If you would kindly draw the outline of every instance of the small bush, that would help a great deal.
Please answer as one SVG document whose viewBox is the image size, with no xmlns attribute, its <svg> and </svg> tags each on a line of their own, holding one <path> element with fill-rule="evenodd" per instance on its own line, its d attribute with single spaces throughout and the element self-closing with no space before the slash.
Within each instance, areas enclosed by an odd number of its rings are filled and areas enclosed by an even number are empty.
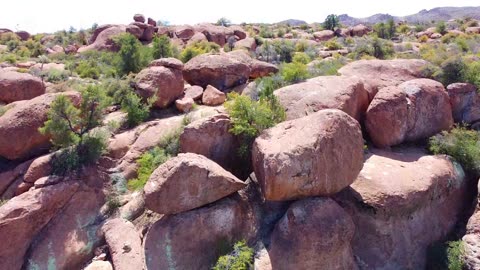
<svg viewBox="0 0 480 270">
<path fill-rule="evenodd" d="M 145 121 L 149 116 L 150 112 L 150 108 L 153 103 L 154 99 L 151 99 L 150 102 L 146 103 L 135 93 L 131 90 L 124 98 L 121 104 L 121 109 L 127 113 L 127 118 L 126 123 L 129 127 L 133 127 Z"/>
<path fill-rule="evenodd" d="M 285 81 L 289 83 L 297 83 L 306 80 L 310 75 L 305 64 L 297 62 L 292 62 L 294 63 L 287 63 L 283 65 L 282 66 L 281 70 L 281 74 L 284 80 Z"/>
<path fill-rule="evenodd" d="M 338 71 L 341 67 L 345 65 L 346 63 L 345 59 L 341 58 L 340 59 L 324 60 L 323 60 L 316 64 L 309 71 L 312 77 L 321 76 L 325 76 L 338 75 Z"/>
<path fill-rule="evenodd" d="M 147 50 L 144 50 L 142 45 L 135 36 L 128 33 L 118 35 L 114 39 L 115 43 L 119 46 L 120 49 L 118 53 L 117 62 L 117 69 L 120 75 L 127 75 L 132 72 L 133 73 L 137 73 L 143 68 L 147 66 L 151 59 L 149 59 Z"/>
<path fill-rule="evenodd" d="M 172 46 L 170 40 L 170 38 L 165 35 L 161 35 L 163 36 L 153 38 L 153 49 L 152 54 L 154 59 L 157 59 L 171 57 L 173 56 L 173 51 Z"/>
<path fill-rule="evenodd" d="M 467 64 L 463 75 L 465 81 L 470 83 L 476 85 L 479 90 L 480 88 L 480 62 L 474 61 L 472 62 Z"/>
<path fill-rule="evenodd" d="M 96 62 L 92 61 L 87 61 L 83 60 L 79 62 L 77 67 L 75 68 L 75 72 L 82 78 L 86 78 L 99 79 L 101 74 L 101 71 Z"/>
<path fill-rule="evenodd" d="M 446 25 L 444 21 L 441 21 L 437 23 L 436 28 L 436 32 L 441 34 L 443 35 L 447 33 L 446 29 Z"/>
<path fill-rule="evenodd" d="M 69 73 L 66 71 L 54 69 L 51 69 L 47 71 L 45 75 L 47 81 L 49 82 L 56 83 L 68 80 L 69 76 Z"/>
<path fill-rule="evenodd" d="M 326 46 L 328 50 L 338 50 L 343 48 L 341 44 L 335 39 L 332 39 L 328 41 L 325 43 L 325 47 Z"/>
<path fill-rule="evenodd" d="M 455 56 L 449 58 L 441 64 L 442 74 L 442 78 L 441 80 L 444 85 L 449 85 L 449 84 L 461 81 L 463 78 L 464 73 L 466 69 L 466 65 L 463 59 L 459 56 Z"/>
<path fill-rule="evenodd" d="M 430 138 L 429 143 L 429 148 L 432 153 L 437 154 L 446 154 L 451 156 L 467 170 L 474 172 L 478 175 L 480 172 L 480 136 L 478 132 L 473 130 L 469 130 L 464 127 L 456 127 L 449 132 L 445 131 L 437 135 Z"/>
<path fill-rule="evenodd" d="M 203 41 L 199 41 L 201 42 L 194 42 L 190 44 L 181 52 L 180 56 L 180 60 L 184 63 L 188 62 L 191 59 L 196 56 L 207 53 L 212 53 L 219 52 L 220 48 L 221 47 L 217 44 L 212 42 Z"/>
<path fill-rule="evenodd" d="M 460 270 L 464 269 L 465 265 L 463 257 L 465 253 L 463 243 L 460 239 L 459 241 L 457 241 L 449 242 L 447 251 L 448 265 L 448 269 L 451 270 Z"/>
<path fill-rule="evenodd" d="M 293 58 L 293 62 L 296 63 L 309 64 L 307 63 L 311 62 L 311 58 L 305 53 L 301 52 L 296 52 L 298 53 L 295 53 Z"/>
<path fill-rule="evenodd" d="M 17 61 L 17 56 L 15 54 L 9 53 L 8 54 L 0 55 L 0 61 L 4 61 L 9 63 L 11 64 L 15 64 Z"/>
<path fill-rule="evenodd" d="M 252 248 L 248 247 L 245 241 L 240 241 L 235 244 L 232 252 L 231 253 L 220 257 L 215 265 L 212 269 L 215 270 L 247 270 L 252 269 L 253 265 L 254 257 L 254 251 Z"/>
</svg>

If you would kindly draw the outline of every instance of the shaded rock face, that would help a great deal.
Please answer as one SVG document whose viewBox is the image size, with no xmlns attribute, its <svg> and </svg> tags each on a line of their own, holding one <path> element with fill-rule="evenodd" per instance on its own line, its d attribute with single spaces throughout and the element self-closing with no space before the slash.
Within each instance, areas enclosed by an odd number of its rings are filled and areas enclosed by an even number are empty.
<svg viewBox="0 0 480 270">
<path fill-rule="evenodd" d="M 407 149 L 402 152 L 391 152 L 376 150 L 368 157 L 358 178 L 351 186 L 340 193 L 336 199 L 352 217 L 356 226 L 356 231 L 352 244 L 353 251 L 361 269 L 425 269 L 427 250 L 428 246 L 438 241 L 443 241 L 447 235 L 454 227 L 464 208 L 467 188 L 467 182 L 461 166 L 454 164 L 444 156 L 428 156 L 420 150 L 412 149 Z"/>
<path fill-rule="evenodd" d="M 480 211 L 478 211 L 478 204 L 477 209 L 473 216 L 469 220 L 467 226 L 466 234 L 464 235 L 462 239 L 465 251 L 464 260 L 468 270 L 476 270 L 480 269 L 480 259 L 479 255 L 480 249 Z"/>
<path fill-rule="evenodd" d="M 142 244 L 139 231 L 138 232 L 133 224 L 120 218 L 116 218 L 108 221 L 102 226 L 102 230 L 109 248 L 115 270 L 124 270 L 143 269 L 144 260 Z"/>
<path fill-rule="evenodd" d="M 245 83 L 248 79 L 250 74 L 250 69 L 248 65 L 236 59 L 225 54 L 220 55 L 208 54 L 204 54 L 195 57 L 185 64 L 183 72 L 183 76 L 186 81 L 191 84 L 200 86 L 204 88 L 210 85 L 222 91 Z"/>
<path fill-rule="evenodd" d="M 45 93 L 45 87 L 40 79 L 31 75 L 27 73 L 22 73 L 11 71 L 4 72 L 0 70 L 0 102 L 10 103 L 15 101 L 26 100 L 32 99 Z"/>
<path fill-rule="evenodd" d="M 254 142 L 252 152 L 252 161 L 255 173 L 263 192 L 265 199 L 278 201 L 296 199 L 309 196 L 328 196 L 336 193 L 353 183 L 361 169 L 363 164 L 363 140 L 359 123 L 343 112 L 338 110 L 324 110 L 302 118 L 285 122 L 263 132 Z"/>
<path fill-rule="evenodd" d="M 338 70 L 339 74 L 346 76 L 356 76 L 360 78 L 364 81 L 365 87 L 369 94 L 369 98 L 371 101 L 380 88 L 391 86 L 395 86 L 407 81 L 423 77 L 422 68 L 428 65 L 427 61 L 415 59 L 396 59 L 394 60 L 364 60 L 356 61 L 346 65 Z"/>
<path fill-rule="evenodd" d="M 8 243 L 8 248 L 4 248 L 0 249 L 0 260 L 2 263 L 2 269 L 21 269 L 25 259 L 25 255 L 30 244 L 33 239 L 42 229 L 60 210 L 70 199 L 78 188 L 78 184 L 72 183 L 62 183 L 57 185 L 51 186 L 25 193 L 12 199 L 0 208 L 0 238 L 4 243 Z"/>
<path fill-rule="evenodd" d="M 419 139 L 427 138 L 443 130 L 448 130 L 453 124 L 450 102 L 447 93 L 441 84 L 432 80 L 426 79 L 416 79 L 402 84 L 397 87 L 392 86 L 380 89 L 380 90 L 372 101 L 367 111 L 365 125 L 368 132 L 374 144 L 378 147 L 386 147 L 398 144 L 407 141 L 415 141 Z"/>
<path fill-rule="evenodd" d="M 38 235 L 29 250 L 29 255 L 26 261 L 26 269 L 36 270 L 61 269 L 79 269 L 86 261 L 92 257 L 95 248 L 100 244 L 101 238 L 97 235 L 97 231 L 101 223 L 99 216 L 100 209 L 105 200 L 103 193 L 99 190 L 95 190 L 82 186 L 72 197 L 68 203 L 63 208 Z"/>
<path fill-rule="evenodd" d="M 292 85 L 278 89 L 274 93 L 278 98 L 281 105 L 285 108 L 288 120 L 296 119 L 316 112 L 325 109 L 340 109 L 359 121 L 361 120 L 368 106 L 368 94 L 364 87 L 362 80 L 358 78 L 351 78 L 339 76 L 321 76 L 306 81 L 302 83 Z"/>
<path fill-rule="evenodd" d="M 471 84 L 467 83 L 455 83 L 447 86 L 447 91 L 450 98 L 450 103 L 452 107 L 452 112 L 453 118 L 455 122 L 460 123 L 464 122 L 470 124 L 474 123 L 480 120 L 480 97 L 475 86 Z"/>
<path fill-rule="evenodd" d="M 210 269 L 215 263 L 220 255 L 224 254 L 226 248 L 231 247 L 236 242 L 243 239 L 249 241 L 255 237 L 258 226 L 253 209 L 247 198 L 239 194 L 235 194 L 208 206 L 176 215 L 164 216 L 154 224 L 148 232 L 144 240 L 145 260 L 147 269 Z"/>
<path fill-rule="evenodd" d="M 327 198 L 310 198 L 294 202 L 283 217 L 277 224 L 272 232 L 270 249 L 268 251 L 271 261 L 272 269 L 284 270 L 291 269 L 329 269 L 348 270 L 357 269 L 354 260 L 350 243 L 353 237 L 355 228 L 351 218 L 334 200 Z"/>
<path fill-rule="evenodd" d="M 146 207 L 160 214 L 174 214 L 184 212 L 214 202 L 231 194 L 245 187 L 245 184 L 230 173 L 214 162 L 201 155 L 190 153 L 185 153 L 172 158 L 160 166 L 153 172 L 144 188 Z"/>
<path fill-rule="evenodd" d="M 181 66 L 183 66 L 179 60 L 173 59 L 167 59 L 169 60 L 154 61 L 151 66 L 141 71 L 135 78 L 137 91 L 143 98 L 148 98 L 156 94 L 157 98 L 154 104 L 157 107 L 164 108 L 170 105 L 179 97 L 183 94 L 183 79 Z"/>
<path fill-rule="evenodd" d="M 13 107 L 0 117 L 0 156 L 4 157 L 11 160 L 27 158 L 39 152 L 47 150 L 49 143 L 48 137 L 41 134 L 38 130 L 44 123 L 47 119 L 47 115 L 50 105 L 58 94 L 46 94 L 27 101 L 21 101 L 10 104 Z M 64 94 L 70 97 L 75 103 L 79 101 L 80 97 L 79 93 L 75 92 L 65 92 Z"/>
</svg>

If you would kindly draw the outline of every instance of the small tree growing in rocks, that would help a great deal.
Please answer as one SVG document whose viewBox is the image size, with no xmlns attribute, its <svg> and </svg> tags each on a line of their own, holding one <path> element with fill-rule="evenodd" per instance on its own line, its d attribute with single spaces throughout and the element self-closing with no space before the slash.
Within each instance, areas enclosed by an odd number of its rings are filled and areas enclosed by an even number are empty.
<svg viewBox="0 0 480 270">
<path fill-rule="evenodd" d="M 328 15 L 323 24 L 323 27 L 328 30 L 334 31 L 335 29 L 335 28 L 339 26 L 339 21 L 338 16 L 334 14 L 329 14 L 331 15 Z"/>
<path fill-rule="evenodd" d="M 171 57 L 173 56 L 173 51 L 172 46 L 170 40 L 166 35 L 163 35 L 159 37 L 155 37 L 153 40 L 153 55 L 154 59 L 157 59 Z"/>
</svg>

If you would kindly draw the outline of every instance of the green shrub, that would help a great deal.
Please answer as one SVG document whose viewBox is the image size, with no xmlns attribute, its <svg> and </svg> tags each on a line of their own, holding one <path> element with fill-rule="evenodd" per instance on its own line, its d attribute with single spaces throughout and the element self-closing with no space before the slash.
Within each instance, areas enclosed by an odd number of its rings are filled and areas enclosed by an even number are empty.
<svg viewBox="0 0 480 270">
<path fill-rule="evenodd" d="M 347 63 L 346 62 L 343 58 L 339 58 L 341 59 L 323 60 L 313 66 L 313 68 L 309 70 L 310 73 L 312 77 L 338 75 L 338 70 Z"/>
<path fill-rule="evenodd" d="M 393 55 L 394 53 L 393 44 L 390 42 L 385 41 L 378 38 L 375 38 L 372 40 L 373 56 L 379 59 L 385 59 Z"/>
<path fill-rule="evenodd" d="M 221 47 L 217 44 L 212 42 L 202 41 L 198 41 L 190 44 L 181 52 L 180 56 L 180 60 L 184 63 L 188 62 L 191 59 L 196 56 L 207 53 L 212 53 L 219 52 L 220 48 Z"/>
<path fill-rule="evenodd" d="M 456 127 L 449 132 L 445 131 L 437 135 L 430 138 L 429 143 L 429 148 L 432 153 L 437 154 L 446 154 L 451 156 L 465 168 L 466 170 L 471 171 L 477 174 L 480 173 L 480 136 L 478 132 L 473 130 L 469 130 L 464 127 Z"/>
<path fill-rule="evenodd" d="M 341 44 L 339 44 L 336 38 L 334 39 L 328 40 L 325 44 L 325 48 L 326 46 L 328 50 L 338 50 L 343 48 Z"/>
<path fill-rule="evenodd" d="M 465 265 L 463 257 L 465 253 L 463 242 L 461 240 L 457 241 L 449 242 L 447 251 L 448 265 L 448 269 L 451 270 L 460 270 L 464 269 Z"/>
<path fill-rule="evenodd" d="M 323 28 L 327 30 L 331 30 L 334 31 L 336 27 L 340 26 L 339 25 L 339 21 L 338 16 L 334 14 L 329 14 L 331 15 L 328 15 L 323 24 Z"/>
<path fill-rule="evenodd" d="M 452 83 L 458 82 L 463 80 L 463 76 L 465 71 L 467 67 L 462 57 L 458 56 L 454 56 L 449 58 L 441 64 L 442 75 L 442 79 L 441 80 L 444 85 L 448 85 Z"/>
<path fill-rule="evenodd" d="M 273 47 L 279 57 L 278 61 L 282 62 L 286 62 L 288 63 L 292 62 L 293 53 L 295 52 L 295 45 L 292 41 L 283 39 L 281 40 L 275 40 L 272 44 Z"/>
<path fill-rule="evenodd" d="M 477 89 L 480 89 L 480 62 L 474 61 L 472 62 L 467 64 L 463 75 L 464 77 L 464 81 L 467 82 L 468 82 L 477 86 Z"/>
<path fill-rule="evenodd" d="M 212 269 L 215 270 L 248 270 L 252 269 L 253 265 L 254 257 L 254 251 L 252 248 L 248 247 L 245 241 L 240 241 L 235 244 L 231 253 L 220 257 L 215 265 Z"/>
<path fill-rule="evenodd" d="M 410 28 L 407 24 L 404 24 L 400 25 L 397 29 L 398 32 L 404 34 L 408 34 L 406 33 L 410 32 Z"/>
<path fill-rule="evenodd" d="M 15 44 L 19 44 L 20 43 L 20 39 L 19 38 L 15 33 L 10 32 L 8 33 L 4 33 L 0 35 L 0 44 L 5 45 L 10 41 L 13 41 L 17 43 Z"/>
<path fill-rule="evenodd" d="M 69 76 L 69 74 L 67 71 L 55 69 L 50 69 L 41 77 L 45 76 L 47 81 L 49 82 L 56 83 L 68 80 Z"/>
<path fill-rule="evenodd" d="M 8 54 L 0 55 L 0 62 L 3 61 L 7 62 L 11 64 L 15 64 L 17 62 L 17 58 L 15 54 L 9 53 Z"/>
<path fill-rule="evenodd" d="M 305 53 L 301 52 L 296 52 L 298 53 L 295 53 L 293 58 L 293 62 L 296 63 L 309 64 L 307 63 L 311 62 L 311 58 Z"/>
<path fill-rule="evenodd" d="M 150 108 L 154 101 L 152 98 L 148 103 L 143 102 L 141 97 L 132 91 L 130 91 L 124 98 L 121 104 L 122 111 L 127 112 L 127 118 L 126 123 L 128 127 L 133 127 L 145 121 L 149 116 L 150 112 Z"/>
<path fill-rule="evenodd" d="M 281 74 L 284 80 L 285 81 L 289 83 L 297 83 L 309 78 L 310 75 L 305 64 L 297 62 L 292 62 L 294 63 L 287 63 L 283 65 L 282 66 L 281 70 Z"/>
<path fill-rule="evenodd" d="M 154 38 L 152 44 L 153 42 L 153 47 L 152 54 L 154 59 L 157 59 L 171 57 L 173 56 L 173 51 L 169 36 L 163 35 L 162 36 Z"/>
<path fill-rule="evenodd" d="M 114 39 L 115 43 L 119 46 L 119 50 L 117 60 L 117 69 L 120 75 L 127 75 L 132 72 L 137 73 L 143 68 L 147 66 L 150 61 L 149 60 L 147 55 L 147 51 L 143 49 L 141 44 L 136 37 L 128 33 L 118 35 Z"/>
<path fill-rule="evenodd" d="M 167 134 L 161 141 L 158 146 L 143 154 L 137 161 L 138 167 L 137 174 L 137 178 L 133 179 L 128 182 L 128 188 L 131 190 L 138 190 L 143 189 L 148 180 L 150 176 L 156 168 L 165 162 L 172 157 L 177 156 L 179 149 L 179 139 L 182 129 L 180 129 L 170 134 Z"/>
<path fill-rule="evenodd" d="M 83 60 L 79 62 L 77 67 L 75 68 L 75 72 L 82 78 L 86 78 L 99 79 L 101 74 L 101 72 L 100 68 L 95 61 L 89 61 Z"/>
<path fill-rule="evenodd" d="M 446 25 L 444 21 L 439 21 L 436 26 L 436 32 L 441 34 L 443 35 L 447 33 L 446 29 Z"/>
</svg>

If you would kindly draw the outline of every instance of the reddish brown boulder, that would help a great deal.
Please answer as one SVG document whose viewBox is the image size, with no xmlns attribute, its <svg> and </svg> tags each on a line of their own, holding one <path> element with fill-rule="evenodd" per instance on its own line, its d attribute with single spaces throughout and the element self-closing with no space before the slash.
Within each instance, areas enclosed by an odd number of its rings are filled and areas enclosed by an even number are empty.
<svg viewBox="0 0 480 270">
<path fill-rule="evenodd" d="M 253 52 L 256 50 L 257 46 L 256 42 L 254 38 L 249 37 L 235 42 L 234 48 L 237 49 L 246 49 Z"/>
<path fill-rule="evenodd" d="M 478 270 L 480 266 L 480 259 L 479 255 L 480 249 L 480 212 L 477 205 L 476 211 L 470 218 L 467 225 L 466 232 L 462 239 L 464 250 L 465 252 L 463 258 L 466 265 L 465 269 L 472 270 Z"/>
<path fill-rule="evenodd" d="M 193 99 L 194 100 L 201 100 L 203 93 L 203 88 L 199 86 L 191 86 L 185 89 L 185 97 L 188 97 Z"/>
<path fill-rule="evenodd" d="M 361 79 L 356 77 L 332 76 L 321 76 L 309 80 L 305 82 L 292 85 L 276 90 L 275 94 L 281 104 L 285 109 L 289 120 L 302 117 L 324 109 L 338 109 L 345 112 L 359 121 L 361 121 L 368 107 L 369 100 L 367 92 Z"/>
<path fill-rule="evenodd" d="M 452 107 L 452 112 L 454 121 L 458 123 L 462 123 L 462 122 L 470 124 L 476 122 L 480 120 L 480 96 L 477 91 L 477 89 L 474 85 L 467 83 L 455 83 L 447 86 L 447 91 L 450 99 L 450 103 Z"/>
<path fill-rule="evenodd" d="M 269 251 L 269 255 L 271 260 L 272 269 L 286 270 L 289 269 L 318 269 L 321 265 L 321 269 L 338 270 L 352 270 L 357 268 L 353 255 L 350 242 L 353 239 L 355 227 L 351 218 L 336 202 L 328 198 L 310 198 L 294 202 L 280 221 L 276 225 L 271 237 L 271 243 Z"/>
<path fill-rule="evenodd" d="M 428 65 L 427 61 L 415 59 L 396 59 L 394 60 L 365 60 L 355 61 L 342 67 L 338 72 L 342 75 L 347 76 L 356 76 L 360 78 L 364 81 L 365 87 L 369 94 L 369 98 L 371 101 L 380 88 L 391 86 L 395 86 L 407 81 L 423 77 L 423 68 Z"/>
<path fill-rule="evenodd" d="M 155 30 L 154 26 L 150 25 L 146 25 L 148 26 L 144 29 L 142 36 L 140 38 L 141 41 L 150 42 L 153 40 L 153 35 L 154 37 Z"/>
<path fill-rule="evenodd" d="M 27 183 L 35 183 L 36 180 L 49 175 L 52 173 L 52 166 L 51 164 L 54 154 L 52 153 L 35 159 L 30 165 L 25 173 L 23 181 Z"/>
<path fill-rule="evenodd" d="M 0 173 L 0 194 L 2 199 L 8 199 L 13 196 L 13 191 L 11 196 L 7 196 L 6 191 L 8 191 L 8 189 L 13 189 L 13 187 L 9 187 L 11 184 L 15 186 L 15 182 L 19 182 L 23 181 L 23 176 L 29 167 L 32 162 L 31 160 L 22 163 L 14 168 Z"/>
<path fill-rule="evenodd" d="M 106 29 L 107 29 L 111 27 L 118 26 L 116 25 L 110 24 L 106 24 L 97 27 L 92 34 L 92 35 L 89 40 L 89 44 L 91 44 L 95 42 L 99 34 Z"/>
<path fill-rule="evenodd" d="M 234 194 L 211 205 L 180 214 L 164 216 L 153 225 L 145 237 L 144 244 L 146 269 L 168 269 L 173 267 L 177 269 L 210 269 L 223 253 L 220 247 L 230 247 L 239 240 L 251 240 L 256 234 L 257 223 L 253 208 L 247 198 L 238 194 Z"/>
<path fill-rule="evenodd" d="M 13 103 L 14 107 L 8 110 L 4 115 L 0 117 L 0 155 L 10 160 L 26 158 L 40 152 L 47 150 L 49 143 L 48 137 L 41 134 L 38 130 L 44 123 L 47 119 L 47 113 L 52 102 L 58 94 L 45 94 L 27 101 L 20 101 Z M 67 95 L 77 103 L 81 97 L 78 92 L 66 92 L 61 94 Z"/>
<path fill-rule="evenodd" d="M 182 26 L 177 26 L 174 31 L 175 36 L 180 39 L 184 41 L 188 41 L 195 33 L 195 32 L 194 28 L 188 25 L 184 25 Z"/>
<path fill-rule="evenodd" d="M 0 102 L 10 103 L 16 101 L 24 100 L 28 100 L 41 95 L 45 93 L 45 87 L 40 78 L 31 75 L 27 73 L 23 73 L 11 71 L 0 71 Z"/>
<path fill-rule="evenodd" d="M 230 30 L 233 30 L 233 34 L 239 39 L 237 40 L 242 40 L 246 38 L 247 38 L 247 33 L 246 31 L 241 28 L 243 27 L 237 26 L 232 26 L 231 25 Z"/>
<path fill-rule="evenodd" d="M 160 214 L 174 214 L 183 212 L 203 206 L 223 198 L 245 187 L 245 184 L 230 173 L 214 162 L 201 155 L 190 153 L 185 153 L 172 158 L 157 168 L 150 177 L 144 189 L 146 207 Z"/>
<path fill-rule="evenodd" d="M 88 265 L 84 270 L 113 270 L 113 268 L 110 262 L 106 261 L 94 261 Z"/>
<path fill-rule="evenodd" d="M 116 26 L 111 26 L 107 28 L 100 32 L 93 43 L 87 46 L 80 47 L 77 52 L 81 53 L 90 50 L 95 50 L 116 51 L 119 49 L 118 45 L 114 41 L 114 37 L 118 35 L 126 32 L 126 26 L 122 25 Z"/>
<path fill-rule="evenodd" d="M 187 153 L 195 153 L 207 157 L 220 165 L 227 170 L 232 171 L 234 166 L 239 164 L 234 153 L 237 151 L 237 141 L 234 135 L 229 132 L 231 125 L 230 117 L 224 114 L 220 114 L 203 119 L 200 119 L 191 123 L 184 128 L 179 140 L 180 152 Z"/>
<path fill-rule="evenodd" d="M 65 53 L 68 54 L 73 54 L 77 53 L 78 47 L 74 45 L 67 45 L 64 50 L 65 50 Z"/>
<path fill-rule="evenodd" d="M 27 41 L 31 36 L 27 31 L 18 31 L 14 33 L 23 41 Z"/>
<path fill-rule="evenodd" d="M 193 99 L 189 97 L 184 97 L 176 100 L 175 103 L 176 108 L 181 112 L 185 112 L 184 113 L 191 111 L 195 103 Z"/>
<path fill-rule="evenodd" d="M 202 33 L 207 37 L 208 41 L 215 43 L 222 47 L 225 45 L 227 37 L 232 36 L 233 34 L 233 30 L 230 30 L 223 26 L 219 26 L 211 24 L 199 24 L 194 26 L 195 31 L 197 32 L 201 32 Z"/>
<path fill-rule="evenodd" d="M 220 55 L 212 54 L 204 54 L 195 57 L 185 64 L 183 74 L 185 80 L 192 85 L 198 85 L 205 88 L 207 85 L 211 85 L 220 90 L 225 90 L 245 83 L 248 79 L 250 75 L 250 69 L 248 65 L 227 54 Z"/>
<path fill-rule="evenodd" d="M 209 106 L 215 106 L 223 104 L 226 100 L 226 96 L 225 94 L 214 87 L 210 85 L 208 85 L 203 93 L 202 98 L 202 103 Z"/>
<path fill-rule="evenodd" d="M 281 123 L 276 126 L 265 131 L 254 142 L 252 152 L 252 161 L 255 173 L 263 192 L 265 199 L 274 201 L 289 200 L 312 196 L 328 196 L 336 193 L 354 182 L 363 165 L 363 141 L 360 126 L 355 120 L 342 111 L 336 110 L 323 110 L 305 117 Z"/>
<path fill-rule="evenodd" d="M 362 24 L 361 24 L 354 26 L 351 30 L 351 35 L 355 37 L 361 37 L 369 33 L 370 31 L 370 29 L 364 25 Z"/>
<path fill-rule="evenodd" d="M 333 31 L 329 30 L 323 30 L 321 31 L 312 33 L 315 39 L 315 40 L 320 42 L 322 41 L 326 41 L 332 39 L 335 35 L 335 33 Z"/>
<path fill-rule="evenodd" d="M 156 64 L 142 70 L 135 78 L 137 91 L 142 97 L 147 98 L 156 94 L 157 98 L 154 104 L 157 107 L 164 108 L 170 105 L 179 97 L 183 94 L 183 83 L 182 70 L 175 67 L 177 66 L 181 66 L 181 61 L 171 58 L 164 60 L 160 60 L 166 63 L 160 63 L 157 59 Z M 169 62 L 174 64 L 165 64 Z"/>
<path fill-rule="evenodd" d="M 196 42 L 207 41 L 208 41 L 207 37 L 202 33 L 198 32 L 196 32 L 189 40 L 187 44 L 191 44 Z"/>
<path fill-rule="evenodd" d="M 126 32 L 131 34 L 137 38 L 138 39 L 140 39 L 142 36 L 144 32 L 144 30 L 139 27 L 135 25 L 127 25 L 126 28 Z"/>
<path fill-rule="evenodd" d="M 29 250 L 29 255 L 26 259 L 29 268 L 48 269 L 80 269 L 84 264 L 88 260 L 93 256 L 94 249 L 100 244 L 101 238 L 96 233 L 100 226 L 98 221 L 100 216 L 100 209 L 104 202 L 104 195 L 101 190 L 93 190 L 82 185 L 62 209 L 37 236 Z M 57 184 L 52 187 L 54 187 L 62 184 Z"/>
<path fill-rule="evenodd" d="M 4 248 L 0 249 L 0 259 L 3 269 L 21 269 L 24 263 L 27 250 L 34 238 L 42 229 L 62 208 L 67 203 L 78 188 L 78 184 L 69 182 L 27 192 L 10 200 L 0 208 L 0 238 L 4 243 L 8 243 L 8 248 Z"/>
<path fill-rule="evenodd" d="M 234 50 L 236 51 L 229 52 L 228 55 L 233 57 L 249 66 L 250 68 L 250 73 L 249 78 L 254 79 L 271 75 L 276 73 L 280 70 L 273 64 L 272 64 L 254 59 L 244 50 Z"/>
<path fill-rule="evenodd" d="M 182 70 L 184 66 L 182 62 L 179 60 L 175 58 L 161 58 L 159 59 L 153 60 L 149 65 L 149 67 L 155 67 L 153 66 L 161 67 L 161 66 L 169 68 L 178 70 Z"/>
<path fill-rule="evenodd" d="M 368 157 L 364 166 L 358 178 L 350 188 L 344 190 L 336 199 L 352 217 L 356 226 L 356 231 L 352 244 L 354 255 L 365 269 L 425 269 L 428 247 L 434 243 L 441 241 L 451 232 L 469 202 L 465 201 L 467 188 L 467 182 L 461 166 L 453 163 L 445 156 L 429 156 L 416 149 L 405 149 L 400 152 L 395 152 L 374 150 Z"/>
<path fill-rule="evenodd" d="M 154 27 L 156 27 L 157 26 L 157 22 L 153 19 L 149 17 L 147 21 L 148 24 Z"/>
<path fill-rule="evenodd" d="M 105 237 L 106 242 L 109 248 L 115 270 L 124 270 L 143 269 L 144 262 L 144 258 L 140 234 L 132 223 L 117 217 L 116 219 L 108 220 L 102 227 L 102 231 Z"/>
<path fill-rule="evenodd" d="M 135 14 L 133 18 L 134 21 L 136 22 L 145 23 L 145 16 L 141 14 Z"/>
</svg>

